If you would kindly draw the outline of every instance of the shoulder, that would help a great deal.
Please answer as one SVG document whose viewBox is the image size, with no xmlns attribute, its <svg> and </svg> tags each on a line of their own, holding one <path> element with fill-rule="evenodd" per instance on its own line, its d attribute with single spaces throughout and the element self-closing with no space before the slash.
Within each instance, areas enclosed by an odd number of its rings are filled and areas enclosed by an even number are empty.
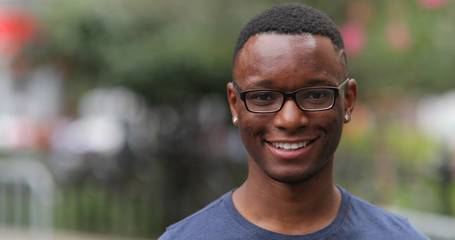
<svg viewBox="0 0 455 240">
<path fill-rule="evenodd" d="M 166 232 L 158 240 L 177 239 L 212 239 L 209 237 L 214 235 L 214 233 L 221 234 L 225 231 L 227 225 L 233 224 L 230 216 L 231 214 L 226 206 L 226 201 L 229 201 L 232 192 L 229 192 L 197 212 L 182 220 L 166 228 Z"/>
<path fill-rule="evenodd" d="M 355 227 L 357 229 L 362 229 L 362 234 L 368 234 L 368 239 L 382 239 L 385 235 L 389 239 L 429 239 L 411 225 L 407 219 L 403 217 L 386 211 L 351 194 L 345 190 L 342 190 L 348 199 L 348 214 L 346 220 L 346 225 Z"/>
</svg>

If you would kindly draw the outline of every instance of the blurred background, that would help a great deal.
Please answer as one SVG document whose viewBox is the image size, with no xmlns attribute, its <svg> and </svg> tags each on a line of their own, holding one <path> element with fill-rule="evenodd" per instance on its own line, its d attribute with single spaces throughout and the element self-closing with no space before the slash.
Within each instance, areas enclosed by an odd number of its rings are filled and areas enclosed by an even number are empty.
<svg viewBox="0 0 455 240">
<path fill-rule="evenodd" d="M 198 210 L 224 193 L 240 185 L 246 177 L 247 157 L 236 128 L 232 125 L 226 97 L 226 83 L 231 81 L 231 57 L 238 33 L 250 18 L 267 8 L 286 1 L 198 0 L 96 0 L 5 0 L 0 2 L 0 239 L 114 239 L 155 239 L 171 224 Z M 335 174 L 336 182 L 361 198 L 408 217 L 414 225 L 435 239 L 455 239 L 455 43 L 455 2 L 450 0 L 349 0 L 327 1 L 299 1 L 322 10 L 339 25 L 344 38 L 349 64 L 349 76 L 356 79 L 359 87 L 359 96 L 352 122 L 346 126 L 341 144 L 337 152 Z"/>
</svg>

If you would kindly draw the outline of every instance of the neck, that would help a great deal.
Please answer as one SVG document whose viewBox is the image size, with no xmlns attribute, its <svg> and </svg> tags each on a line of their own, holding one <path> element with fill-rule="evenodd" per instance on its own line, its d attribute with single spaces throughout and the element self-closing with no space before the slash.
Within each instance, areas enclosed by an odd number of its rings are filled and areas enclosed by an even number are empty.
<svg viewBox="0 0 455 240">
<path fill-rule="evenodd" d="M 333 160 L 331 160 L 317 174 L 306 180 L 298 183 L 283 183 L 274 180 L 264 174 L 254 175 L 259 171 L 250 171 L 248 178 L 242 186 L 234 192 L 233 197 L 234 204 L 241 215 L 254 224 L 274 232 L 291 235 L 312 233 L 321 229 L 329 225 L 335 218 L 338 212 L 341 201 L 341 194 L 337 188 L 333 184 L 332 170 Z"/>
</svg>

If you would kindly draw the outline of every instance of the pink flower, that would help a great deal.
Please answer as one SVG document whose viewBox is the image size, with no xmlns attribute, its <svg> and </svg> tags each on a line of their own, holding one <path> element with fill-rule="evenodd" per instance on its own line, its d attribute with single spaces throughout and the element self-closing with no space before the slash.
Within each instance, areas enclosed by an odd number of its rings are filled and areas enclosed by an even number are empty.
<svg viewBox="0 0 455 240">
<path fill-rule="evenodd" d="M 418 0 L 421 6 L 427 9 L 435 9 L 440 7 L 447 3 L 448 0 Z"/>
<path fill-rule="evenodd" d="M 366 44 L 367 38 L 367 34 L 364 26 L 361 24 L 354 22 L 350 22 L 343 24 L 341 27 L 341 33 L 343 37 L 344 41 L 345 49 L 347 55 L 352 57 L 356 56 L 361 53 L 364 49 Z"/>
<path fill-rule="evenodd" d="M 402 21 L 393 21 L 388 24 L 385 31 L 386 37 L 390 45 L 394 50 L 399 51 L 404 51 L 410 48 L 411 46 L 411 41 L 412 39 L 410 31 L 408 25 L 407 25 Z"/>
</svg>

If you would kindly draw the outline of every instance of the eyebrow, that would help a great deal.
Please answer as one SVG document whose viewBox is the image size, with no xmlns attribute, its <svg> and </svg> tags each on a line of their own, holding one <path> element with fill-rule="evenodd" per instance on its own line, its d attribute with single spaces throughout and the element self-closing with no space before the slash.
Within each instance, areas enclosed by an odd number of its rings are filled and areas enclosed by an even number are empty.
<svg viewBox="0 0 455 240">
<path fill-rule="evenodd" d="M 322 85 L 326 86 L 327 85 L 331 85 L 331 82 L 327 79 L 313 78 L 315 79 L 309 79 L 305 80 L 305 83 L 309 85 Z"/>
<path fill-rule="evenodd" d="M 266 79 L 264 80 L 256 81 L 251 84 L 252 87 L 265 87 L 273 85 L 273 80 Z"/>
<path fill-rule="evenodd" d="M 316 78 L 313 78 L 309 79 L 303 80 L 304 83 L 308 85 L 315 86 L 329 86 L 334 85 L 327 79 Z M 269 79 L 266 79 L 262 80 L 256 81 L 250 84 L 251 87 L 264 87 L 268 88 L 268 87 L 272 86 L 274 81 Z"/>
</svg>

